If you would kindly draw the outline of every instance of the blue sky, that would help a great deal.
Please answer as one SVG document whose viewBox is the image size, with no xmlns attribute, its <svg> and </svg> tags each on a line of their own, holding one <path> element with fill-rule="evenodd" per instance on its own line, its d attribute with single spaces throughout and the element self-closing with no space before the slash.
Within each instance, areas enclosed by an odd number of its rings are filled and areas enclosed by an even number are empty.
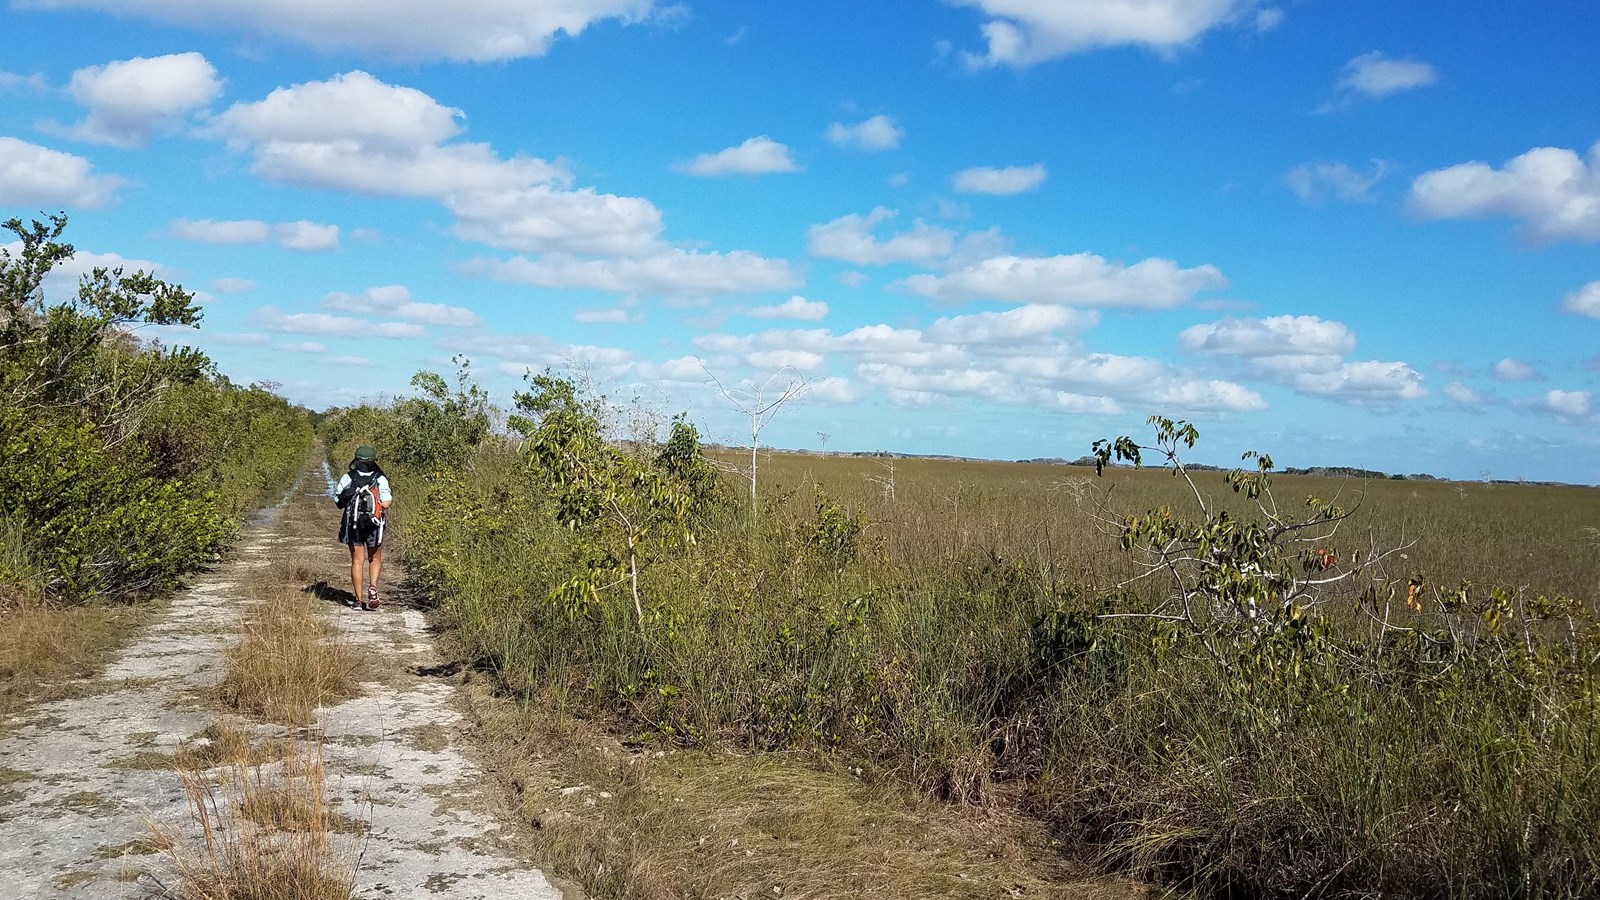
<svg viewBox="0 0 1600 900">
<path fill-rule="evenodd" d="M 151 334 L 203 347 L 233 379 L 270 381 L 314 408 L 402 394 L 412 373 L 467 354 L 484 384 L 505 402 L 529 368 L 579 368 L 613 396 L 690 413 L 710 438 L 737 444 L 748 425 L 712 385 L 803 378 L 810 389 L 761 435 L 781 446 L 957 454 L 997 458 L 1082 455 L 1094 438 L 1142 430 L 1151 412 L 1198 422 L 1202 461 L 1225 462 L 1253 447 L 1290 466 L 1341 464 L 1450 476 L 1600 481 L 1600 93 L 1593 69 L 1600 17 L 1585 0 L 1528 4 L 1208 0 L 904 0 L 767 4 L 657 0 L 350 0 L 0 0 L 0 214 L 66 210 L 80 268 L 112 261 L 147 267 L 200 293 L 206 319 L 200 332 Z"/>
</svg>

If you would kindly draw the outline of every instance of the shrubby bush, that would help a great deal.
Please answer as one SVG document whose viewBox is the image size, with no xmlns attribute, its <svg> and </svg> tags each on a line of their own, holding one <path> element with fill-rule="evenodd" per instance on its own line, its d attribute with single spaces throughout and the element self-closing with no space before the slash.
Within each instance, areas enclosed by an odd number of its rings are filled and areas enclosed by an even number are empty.
<svg viewBox="0 0 1600 900">
<path fill-rule="evenodd" d="M 73 247 L 60 241 L 66 218 L 54 216 L 49 223 L 9 221 L 3 225 L 21 240 L 16 252 L 0 250 L 0 459 L 0 512 L 5 550 L 0 556 L 0 584 L 28 584 L 61 601 L 165 591 L 221 550 L 232 536 L 238 515 L 280 491 L 303 461 L 312 441 L 309 414 L 258 386 L 235 387 L 198 350 L 138 341 L 132 330 L 142 325 L 197 326 L 201 315 L 190 293 L 149 275 L 97 268 L 81 280 L 76 295 L 60 301 L 46 296 L 45 281 L 51 270 L 72 256 Z"/>
</svg>

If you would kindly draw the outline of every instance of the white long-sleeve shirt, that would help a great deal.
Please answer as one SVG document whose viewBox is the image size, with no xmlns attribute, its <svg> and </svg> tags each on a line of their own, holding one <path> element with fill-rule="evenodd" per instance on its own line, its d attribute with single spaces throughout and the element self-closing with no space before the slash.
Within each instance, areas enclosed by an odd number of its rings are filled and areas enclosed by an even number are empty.
<svg viewBox="0 0 1600 900">
<path fill-rule="evenodd" d="M 386 476 L 380 475 L 376 482 L 378 488 L 379 500 L 386 506 L 392 503 L 391 489 Z M 335 501 L 353 481 L 347 471 L 340 479 L 333 492 Z"/>
</svg>

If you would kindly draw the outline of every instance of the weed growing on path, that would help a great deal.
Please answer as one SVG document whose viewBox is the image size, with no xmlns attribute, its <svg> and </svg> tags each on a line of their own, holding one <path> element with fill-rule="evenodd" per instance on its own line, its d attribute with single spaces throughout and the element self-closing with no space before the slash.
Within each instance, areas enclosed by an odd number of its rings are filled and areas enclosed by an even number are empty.
<svg viewBox="0 0 1600 900">
<path fill-rule="evenodd" d="M 191 820 L 181 825 L 152 822 L 149 827 L 167 862 L 164 872 L 150 874 L 167 900 L 349 900 L 360 855 L 360 841 L 340 837 L 360 828 L 331 808 L 326 793 L 326 777 L 320 745 L 302 742 L 280 761 L 261 764 L 247 746 L 237 758 L 211 768 L 180 764 L 179 772 Z"/>
<path fill-rule="evenodd" d="M 252 589 L 265 595 L 243 627 L 241 643 L 228 654 L 226 673 L 218 689 L 224 704 L 242 713 L 290 725 L 311 725 L 317 708 L 359 695 L 356 679 L 358 660 L 317 616 L 317 598 L 267 576 L 252 583 Z"/>
</svg>

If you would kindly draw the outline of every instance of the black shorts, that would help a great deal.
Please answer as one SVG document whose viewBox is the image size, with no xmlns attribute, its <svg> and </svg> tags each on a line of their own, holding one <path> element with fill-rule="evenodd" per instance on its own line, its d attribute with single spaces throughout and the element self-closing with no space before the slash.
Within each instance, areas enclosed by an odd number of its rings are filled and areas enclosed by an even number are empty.
<svg viewBox="0 0 1600 900">
<path fill-rule="evenodd" d="M 338 539 L 339 543 L 353 547 L 362 546 L 373 548 L 381 546 L 383 540 L 385 523 L 381 520 L 374 525 L 364 528 L 353 524 L 348 516 L 342 519 Z"/>
</svg>

